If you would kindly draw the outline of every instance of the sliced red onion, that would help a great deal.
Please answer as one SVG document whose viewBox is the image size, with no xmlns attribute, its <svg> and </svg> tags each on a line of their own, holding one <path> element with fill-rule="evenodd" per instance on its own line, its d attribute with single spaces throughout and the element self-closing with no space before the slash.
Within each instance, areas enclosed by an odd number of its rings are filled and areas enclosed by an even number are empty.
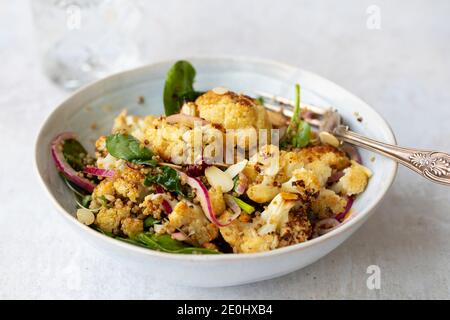
<svg viewBox="0 0 450 320">
<path fill-rule="evenodd" d="M 85 173 L 97 176 L 104 177 L 112 177 L 117 173 L 113 170 L 109 169 L 102 169 L 97 167 L 87 166 L 89 167 L 85 167 L 83 171 Z"/>
<path fill-rule="evenodd" d="M 318 221 L 315 227 L 315 231 L 316 231 L 318 235 L 322 235 L 327 233 L 334 229 L 336 227 L 340 225 L 340 222 L 334 218 L 328 218 Z"/>
<path fill-rule="evenodd" d="M 228 194 L 224 194 L 223 197 L 226 204 L 229 208 L 233 211 L 234 215 L 238 215 L 236 217 L 240 215 L 242 211 L 232 196 Z"/>
<path fill-rule="evenodd" d="M 350 196 L 348 197 L 347 198 L 347 203 L 345 207 L 343 212 L 336 214 L 335 219 L 339 221 L 342 221 L 345 217 L 346 215 L 350 210 L 352 206 L 354 201 L 354 197 Z"/>
<path fill-rule="evenodd" d="M 52 142 L 51 145 L 51 151 L 52 157 L 58 170 L 63 173 L 66 178 L 73 183 L 83 189 L 91 193 L 97 185 L 85 178 L 80 176 L 78 172 L 73 169 L 66 160 L 62 152 L 63 145 L 66 140 L 72 139 L 76 139 L 74 134 L 70 132 L 60 133 Z"/>
<path fill-rule="evenodd" d="M 212 205 L 207 188 L 204 185 L 201 181 L 194 177 L 190 177 L 184 173 L 179 171 L 179 173 L 182 179 L 185 180 L 188 185 L 195 190 L 200 203 L 201 207 L 205 214 L 208 219 L 219 227 L 224 227 L 230 224 L 237 216 L 233 215 L 227 222 L 223 223 L 218 220 L 214 211 Z"/>
<path fill-rule="evenodd" d="M 170 214 L 173 210 L 173 209 L 170 203 L 165 199 L 164 198 L 161 204 L 164 210 L 167 214 Z"/>
<path fill-rule="evenodd" d="M 350 159 L 355 161 L 360 164 L 362 164 L 362 159 L 357 149 L 352 145 L 345 143 L 342 147 L 341 145 L 341 150 L 345 152 L 349 157 Z"/>
<path fill-rule="evenodd" d="M 184 114 L 183 114 L 177 113 L 179 114 L 174 114 L 167 117 L 166 120 L 167 123 L 172 124 L 178 123 L 186 125 L 190 127 L 194 127 L 195 123 L 199 123 L 203 126 L 209 124 L 209 122 L 201 118 Z"/>
<path fill-rule="evenodd" d="M 176 232 L 171 234 L 171 238 L 178 241 L 184 241 L 188 239 L 187 235 L 183 234 L 185 233 L 180 232 Z"/>
<path fill-rule="evenodd" d="M 248 179 L 245 174 L 244 175 L 241 171 L 238 176 L 238 182 L 234 191 L 238 194 L 240 195 L 244 194 L 248 186 Z"/>
<path fill-rule="evenodd" d="M 169 201 L 168 201 L 165 199 L 164 198 L 161 204 L 163 208 L 164 211 L 168 214 L 170 214 L 173 210 L 172 206 Z M 160 194 L 164 194 L 165 192 L 165 191 L 160 185 L 156 185 L 155 189 L 156 193 Z"/>
<path fill-rule="evenodd" d="M 344 177 L 344 172 L 342 171 L 338 171 L 334 173 L 328 178 L 327 183 L 328 184 L 332 184 L 338 181 L 339 181 L 339 180 L 343 175 Z"/>
</svg>

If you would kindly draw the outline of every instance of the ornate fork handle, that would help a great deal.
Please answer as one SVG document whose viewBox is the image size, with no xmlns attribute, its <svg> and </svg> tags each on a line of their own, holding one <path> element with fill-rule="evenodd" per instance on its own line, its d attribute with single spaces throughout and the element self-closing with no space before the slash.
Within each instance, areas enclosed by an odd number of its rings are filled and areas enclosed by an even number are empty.
<svg viewBox="0 0 450 320">
<path fill-rule="evenodd" d="M 361 147 L 381 154 L 391 158 L 425 177 L 432 181 L 445 185 L 450 186 L 450 155 L 444 152 L 419 150 L 417 149 L 405 148 L 376 141 L 365 137 L 348 130 L 348 127 L 340 125 L 334 130 L 334 134 L 340 139 L 344 141 Z"/>
</svg>

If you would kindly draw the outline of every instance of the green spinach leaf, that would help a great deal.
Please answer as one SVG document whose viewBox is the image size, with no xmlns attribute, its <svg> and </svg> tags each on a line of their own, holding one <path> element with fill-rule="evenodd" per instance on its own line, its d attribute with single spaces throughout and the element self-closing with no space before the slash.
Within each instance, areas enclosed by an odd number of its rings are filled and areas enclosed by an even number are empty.
<svg viewBox="0 0 450 320">
<path fill-rule="evenodd" d="M 73 139 L 67 139 L 63 145 L 62 150 L 64 157 L 71 167 L 76 171 L 83 171 L 85 166 L 83 160 L 87 155 L 87 151 L 77 140 Z"/>
<path fill-rule="evenodd" d="M 153 158 L 153 154 L 151 150 L 141 145 L 141 143 L 135 138 L 130 135 L 124 134 L 119 133 L 108 136 L 106 140 L 106 147 L 109 153 L 113 156 L 117 158 L 129 161 L 136 164 L 140 164 L 144 165 L 155 166 L 156 162 Z"/>
<path fill-rule="evenodd" d="M 165 87 L 164 86 L 163 98 L 165 113 L 168 116 L 179 112 L 182 105 L 185 100 L 190 101 L 194 100 L 201 93 L 198 93 L 194 90 L 193 85 L 196 73 L 195 69 L 188 61 L 180 60 L 175 63 L 169 70 L 166 76 Z"/>
<path fill-rule="evenodd" d="M 184 196 L 182 189 L 181 182 L 178 174 L 176 170 L 170 167 L 166 166 L 161 166 L 161 172 L 155 175 L 148 175 L 145 177 L 144 184 L 149 187 L 151 184 L 155 183 L 163 187 L 170 192 L 175 192 L 180 195 Z"/>
<path fill-rule="evenodd" d="M 154 225 L 154 224 L 159 222 L 159 220 L 157 220 L 151 216 L 148 216 L 148 217 L 144 219 L 144 227 L 147 228 L 148 228 Z"/>
<path fill-rule="evenodd" d="M 191 254 L 195 253 L 210 254 L 215 254 L 219 253 L 218 251 L 204 248 L 194 247 L 188 245 L 182 242 L 172 239 L 170 235 L 166 234 L 159 235 L 154 233 L 146 232 L 137 235 L 134 240 L 143 244 L 149 248 L 154 250 L 158 250 L 164 252 L 174 253 Z"/>
</svg>

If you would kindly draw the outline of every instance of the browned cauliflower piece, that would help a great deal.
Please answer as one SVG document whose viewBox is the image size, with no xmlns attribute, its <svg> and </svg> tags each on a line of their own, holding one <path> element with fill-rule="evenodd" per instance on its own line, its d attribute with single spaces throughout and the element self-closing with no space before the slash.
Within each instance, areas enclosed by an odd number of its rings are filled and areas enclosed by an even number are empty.
<svg viewBox="0 0 450 320">
<path fill-rule="evenodd" d="M 173 207 L 176 205 L 176 201 L 170 195 L 166 193 L 160 193 L 154 194 L 147 195 L 144 199 L 139 205 L 142 210 L 142 214 L 146 216 L 149 215 L 158 220 L 161 220 L 164 214 L 165 210 L 163 204 L 164 201 L 167 201 L 170 206 Z"/>
<path fill-rule="evenodd" d="M 225 201 L 224 200 L 222 191 L 220 186 L 219 186 L 215 188 L 211 188 L 208 192 L 211 203 L 211 204 L 216 215 L 219 216 L 225 211 L 226 207 Z"/>
<path fill-rule="evenodd" d="M 180 230 L 187 235 L 190 241 L 194 244 L 200 246 L 213 240 L 218 236 L 218 230 L 217 226 L 209 221 L 199 206 L 182 199 L 182 201 L 177 204 L 169 215 L 169 222 L 166 226 L 167 230 L 174 233 L 176 230 Z"/>
<path fill-rule="evenodd" d="M 310 167 L 313 171 L 317 170 L 321 172 L 326 169 L 316 167 L 317 165 L 311 163 L 318 161 L 325 165 L 329 166 L 331 169 L 342 170 L 350 165 L 350 161 L 345 154 L 345 153 L 329 145 L 317 145 L 287 152 L 281 150 L 280 158 L 280 162 L 286 177 L 291 177 L 294 170 L 305 167 L 310 163 Z M 324 180 L 323 176 L 329 175 L 326 171 L 321 174 L 321 180 Z"/>
<path fill-rule="evenodd" d="M 372 175 L 371 171 L 367 168 L 352 160 L 351 162 L 351 166 L 343 170 L 344 174 L 339 180 L 339 181 L 332 186 L 332 189 L 337 193 L 345 195 L 352 195 L 357 194 L 363 192 L 368 182 L 368 180 Z"/>
<path fill-rule="evenodd" d="M 225 241 L 232 247 L 234 253 L 250 253 L 266 251 L 275 249 L 278 245 L 278 234 L 272 233 L 261 235 L 257 232 L 263 222 L 260 221 L 260 217 L 255 217 L 252 222 L 242 222 L 238 219 L 234 220 L 230 225 L 220 228 L 220 232 Z"/>
<path fill-rule="evenodd" d="M 209 91 L 196 99 L 195 103 L 197 106 L 199 116 L 204 119 L 216 125 L 219 125 L 226 129 L 235 129 L 252 127 L 256 129 L 270 129 L 271 125 L 269 121 L 268 116 L 264 107 L 256 103 L 255 100 L 247 96 L 228 91 L 222 94 L 219 94 L 213 91 Z"/>
<path fill-rule="evenodd" d="M 310 199 L 317 197 L 321 187 L 320 182 L 317 176 L 310 170 L 302 168 L 294 171 L 292 177 L 287 182 L 283 183 L 282 188 L 283 191 L 299 194 L 303 201 L 310 201 Z"/>
<path fill-rule="evenodd" d="M 113 177 L 113 185 L 117 195 L 127 198 L 131 201 L 135 203 L 139 202 L 144 196 L 146 191 L 143 185 L 144 179 L 144 175 L 140 171 L 132 169 L 127 167 L 117 175 L 118 176 Z"/>
<path fill-rule="evenodd" d="M 267 207 L 261 214 L 261 220 L 264 224 L 258 230 L 258 234 L 262 235 L 269 234 L 273 232 L 279 232 L 284 225 L 288 222 L 289 218 L 289 213 L 292 208 L 298 203 L 298 197 L 296 194 L 285 192 L 280 192 L 270 203 Z"/>
<path fill-rule="evenodd" d="M 142 232 L 143 232 L 144 227 L 143 220 L 142 220 L 135 218 L 128 217 L 124 219 L 123 219 L 121 224 L 121 228 L 124 234 L 132 238 L 133 237 L 138 234 Z"/>
<path fill-rule="evenodd" d="M 280 231 L 279 240 L 279 246 L 277 247 L 282 247 L 299 243 L 307 241 L 311 237 L 312 233 L 312 227 L 310 222 L 304 212 L 300 211 L 301 212 L 289 212 L 289 219 L 287 223 L 283 225 Z"/>
<path fill-rule="evenodd" d="M 333 191 L 329 189 L 321 189 L 319 194 L 317 198 L 312 200 L 311 208 L 313 212 L 317 214 L 319 219 L 323 219 L 332 217 L 344 211 L 347 201 L 343 198 L 338 195 Z"/>
<path fill-rule="evenodd" d="M 96 217 L 95 223 L 102 231 L 118 234 L 120 233 L 120 227 L 122 220 L 130 216 L 131 208 L 130 206 L 122 206 L 118 205 L 112 208 L 101 207 Z"/>
</svg>

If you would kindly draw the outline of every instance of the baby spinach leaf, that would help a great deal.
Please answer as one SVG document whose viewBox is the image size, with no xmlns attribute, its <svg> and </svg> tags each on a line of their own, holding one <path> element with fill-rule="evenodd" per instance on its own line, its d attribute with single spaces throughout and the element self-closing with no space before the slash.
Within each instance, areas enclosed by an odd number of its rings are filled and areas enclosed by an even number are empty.
<svg viewBox="0 0 450 320">
<path fill-rule="evenodd" d="M 161 166 L 161 172 L 155 175 L 148 175 L 145 177 L 144 184 L 149 187 L 151 184 L 155 183 L 163 187 L 170 192 L 175 192 L 180 195 L 185 196 L 182 190 L 181 183 L 179 176 L 176 170 L 170 167 L 166 166 Z"/>
<path fill-rule="evenodd" d="M 154 224 L 159 222 L 159 220 L 157 220 L 151 216 L 148 216 L 148 217 L 144 219 L 144 227 L 147 228 L 148 228 L 154 225 Z"/>
<path fill-rule="evenodd" d="M 188 61 L 180 60 L 175 63 L 169 70 L 166 76 L 165 87 L 164 86 L 163 98 L 165 113 L 167 116 L 172 114 L 179 113 L 181 106 L 188 96 L 191 100 L 196 95 L 193 86 L 196 73 L 195 69 Z"/>
<path fill-rule="evenodd" d="M 191 254 L 196 253 L 211 254 L 215 254 L 219 253 L 218 251 L 204 248 L 194 247 L 188 245 L 182 242 L 172 239 L 170 235 L 166 234 L 159 235 L 154 233 L 148 232 L 137 234 L 137 236 L 133 239 L 143 244 L 149 248 L 154 250 L 158 250 L 163 252 L 174 253 Z"/>
<path fill-rule="evenodd" d="M 87 195 L 85 196 L 81 199 L 81 203 L 84 208 L 88 208 L 91 201 L 92 201 L 92 197 L 91 195 Z"/>
<path fill-rule="evenodd" d="M 81 145 L 81 143 L 74 139 L 66 139 L 63 145 L 62 150 L 64 157 L 71 167 L 76 171 L 83 171 L 84 165 L 83 159 L 86 157 L 87 153 L 86 149 Z"/>
<path fill-rule="evenodd" d="M 130 135 L 118 133 L 108 136 L 106 140 L 106 147 L 109 153 L 114 157 L 132 162 L 132 163 L 145 165 L 154 166 L 156 165 L 156 161 L 151 158 L 153 158 L 153 154 L 151 150 L 141 145 L 141 144 L 137 139 Z"/>
</svg>

